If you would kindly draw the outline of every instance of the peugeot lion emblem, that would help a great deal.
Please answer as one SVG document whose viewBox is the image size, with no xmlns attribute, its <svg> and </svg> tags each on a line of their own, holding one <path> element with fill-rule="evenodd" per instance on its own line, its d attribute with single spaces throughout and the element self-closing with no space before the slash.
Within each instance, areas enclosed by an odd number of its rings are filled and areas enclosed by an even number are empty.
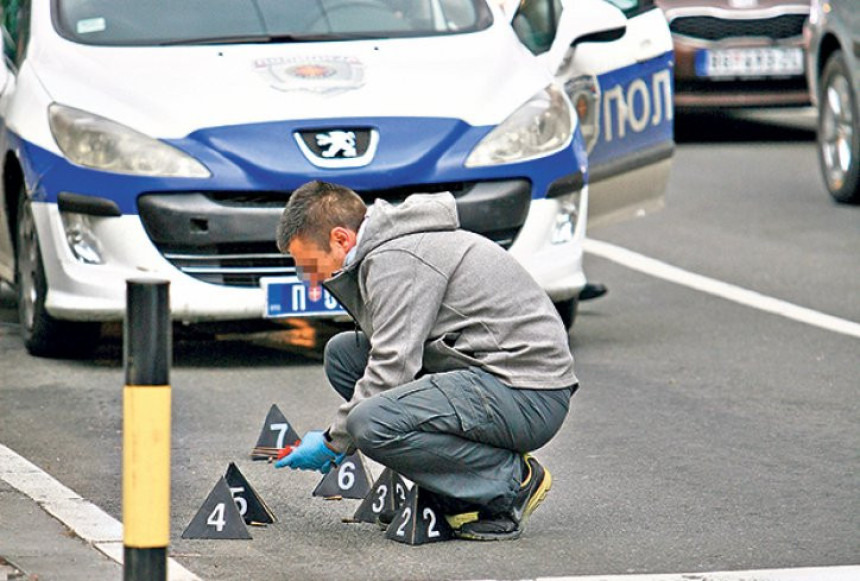
<svg viewBox="0 0 860 581">
<path fill-rule="evenodd" d="M 317 167 L 328 168 L 350 168 L 366 166 L 372 162 L 376 152 L 379 139 L 376 129 L 368 127 L 346 127 L 324 128 L 319 127 L 298 130 L 293 134 L 300 149 L 308 161 Z"/>
<path fill-rule="evenodd" d="M 318 146 L 322 149 L 321 153 L 322 157 L 327 158 L 343 157 L 344 158 L 353 158 L 357 157 L 356 142 L 355 132 L 351 131 L 346 131 L 337 130 L 333 131 L 316 134 L 316 141 Z"/>
</svg>

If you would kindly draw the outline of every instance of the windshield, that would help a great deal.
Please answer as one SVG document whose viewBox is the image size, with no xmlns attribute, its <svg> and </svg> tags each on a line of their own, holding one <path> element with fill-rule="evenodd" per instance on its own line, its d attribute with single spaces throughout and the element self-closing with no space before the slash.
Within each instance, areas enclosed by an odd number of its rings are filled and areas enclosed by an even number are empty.
<svg viewBox="0 0 860 581">
<path fill-rule="evenodd" d="M 292 42 L 438 35 L 477 31 L 491 25 L 491 16 L 484 0 L 97 0 L 55 0 L 55 25 L 64 37 L 84 44 L 111 45 L 209 44 L 260 42 Z"/>
</svg>

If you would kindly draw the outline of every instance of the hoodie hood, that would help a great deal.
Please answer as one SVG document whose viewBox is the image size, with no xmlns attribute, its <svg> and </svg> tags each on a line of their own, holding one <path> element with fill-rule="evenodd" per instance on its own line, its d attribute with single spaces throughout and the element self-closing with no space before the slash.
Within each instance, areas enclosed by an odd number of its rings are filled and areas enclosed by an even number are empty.
<svg viewBox="0 0 860 581">
<path fill-rule="evenodd" d="M 413 194 L 400 204 L 396 206 L 380 198 L 369 208 L 364 229 L 357 246 L 355 258 L 346 269 L 355 268 L 368 253 L 389 241 L 404 236 L 423 232 L 444 231 L 452 231 L 460 227 L 455 198 L 448 192 L 429 194 Z"/>
</svg>

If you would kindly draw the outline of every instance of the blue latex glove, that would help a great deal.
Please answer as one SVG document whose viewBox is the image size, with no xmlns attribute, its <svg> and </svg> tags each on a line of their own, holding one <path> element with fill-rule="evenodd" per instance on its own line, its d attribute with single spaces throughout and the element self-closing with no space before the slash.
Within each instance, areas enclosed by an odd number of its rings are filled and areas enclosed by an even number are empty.
<svg viewBox="0 0 860 581">
<path fill-rule="evenodd" d="M 333 451 L 326 445 L 326 441 L 322 431 L 310 431 L 301 439 L 301 443 L 288 455 L 274 464 L 276 468 L 290 467 L 294 469 L 311 470 L 318 470 L 324 474 L 328 472 L 345 458 L 346 454 Z"/>
</svg>

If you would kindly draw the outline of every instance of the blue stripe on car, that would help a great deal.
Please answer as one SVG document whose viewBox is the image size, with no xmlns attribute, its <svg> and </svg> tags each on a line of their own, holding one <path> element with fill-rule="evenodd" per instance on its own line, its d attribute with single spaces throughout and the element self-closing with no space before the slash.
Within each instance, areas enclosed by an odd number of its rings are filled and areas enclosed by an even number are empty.
<svg viewBox="0 0 860 581">
<path fill-rule="evenodd" d="M 273 122 L 200 129 L 183 138 L 164 140 L 190 154 L 206 165 L 212 174 L 212 178 L 165 178 L 125 175 L 81 167 L 50 151 L 12 136 L 27 153 L 22 157 L 29 160 L 25 175 L 36 199 L 54 203 L 60 191 L 99 196 L 116 201 L 124 214 L 137 214 L 136 198 L 144 192 L 238 190 L 290 191 L 310 179 L 333 181 L 360 190 L 373 190 L 425 184 L 506 179 L 529 179 L 533 186 L 533 198 L 542 198 L 553 181 L 586 165 L 582 148 L 577 142 L 549 156 L 523 162 L 480 168 L 465 168 L 464 161 L 475 145 L 491 131 L 494 127 L 474 127 L 456 119 L 391 117 L 387 118 L 347 118 Z M 379 132 L 380 138 L 376 156 L 368 166 L 358 168 L 324 169 L 312 165 L 299 150 L 293 133 L 305 129 L 336 129 L 350 127 L 373 127 Z"/>
</svg>

